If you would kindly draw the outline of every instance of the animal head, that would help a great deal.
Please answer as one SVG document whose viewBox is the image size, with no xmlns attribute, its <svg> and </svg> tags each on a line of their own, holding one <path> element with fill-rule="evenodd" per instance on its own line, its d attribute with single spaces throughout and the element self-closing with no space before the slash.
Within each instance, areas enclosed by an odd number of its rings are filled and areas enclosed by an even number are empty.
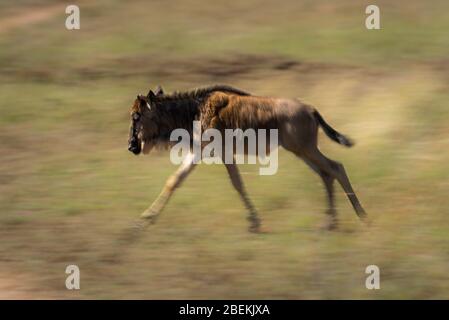
<svg viewBox="0 0 449 320">
<path fill-rule="evenodd" d="M 155 103 L 154 102 L 157 97 L 164 94 L 163 90 L 159 85 L 154 92 L 151 89 L 146 96 L 138 94 L 131 108 L 130 113 L 131 119 L 128 142 L 128 150 L 138 156 L 141 152 L 148 153 L 153 147 L 152 141 L 158 134 L 158 128 L 155 120 L 157 115 Z"/>
</svg>

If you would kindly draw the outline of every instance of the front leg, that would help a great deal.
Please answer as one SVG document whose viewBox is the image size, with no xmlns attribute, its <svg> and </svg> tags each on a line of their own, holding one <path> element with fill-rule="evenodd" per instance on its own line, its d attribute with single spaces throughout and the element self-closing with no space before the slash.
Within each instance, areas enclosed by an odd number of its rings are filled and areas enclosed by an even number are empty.
<svg viewBox="0 0 449 320">
<path fill-rule="evenodd" d="M 141 219 L 142 219 L 146 222 L 154 223 L 157 217 L 163 209 L 169 200 L 176 188 L 178 188 L 185 179 L 192 171 L 196 165 L 194 160 L 194 156 L 191 152 L 185 158 L 183 162 L 176 172 L 167 180 L 165 185 L 161 193 L 149 208 L 141 215 Z"/>
<path fill-rule="evenodd" d="M 250 212 L 247 218 L 250 223 L 249 230 L 250 232 L 254 232 L 256 233 L 261 232 L 260 225 L 260 220 L 258 216 L 257 212 L 245 190 L 239 171 L 235 163 L 229 164 L 225 164 L 225 165 L 232 183 L 234 187 L 238 192 L 247 209 Z"/>
</svg>

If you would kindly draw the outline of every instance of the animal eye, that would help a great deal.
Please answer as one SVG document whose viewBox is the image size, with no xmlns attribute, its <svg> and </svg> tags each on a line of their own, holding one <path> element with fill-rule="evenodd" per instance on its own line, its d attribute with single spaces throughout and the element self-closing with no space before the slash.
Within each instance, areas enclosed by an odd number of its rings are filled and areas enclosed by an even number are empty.
<svg viewBox="0 0 449 320">
<path fill-rule="evenodd" d="M 140 114 L 138 113 L 134 113 L 132 116 L 133 120 L 138 121 L 140 118 Z"/>
</svg>

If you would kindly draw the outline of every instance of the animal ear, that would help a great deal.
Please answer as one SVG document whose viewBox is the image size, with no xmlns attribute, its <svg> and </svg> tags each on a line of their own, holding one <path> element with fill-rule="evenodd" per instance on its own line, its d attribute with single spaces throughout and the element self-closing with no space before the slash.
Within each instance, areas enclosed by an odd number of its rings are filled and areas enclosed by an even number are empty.
<svg viewBox="0 0 449 320">
<path fill-rule="evenodd" d="M 155 90 L 154 93 L 156 96 L 163 95 L 164 93 L 163 89 L 162 88 L 160 85 L 158 85 Z"/>
<path fill-rule="evenodd" d="M 155 93 L 151 90 L 150 89 L 147 95 L 147 97 L 149 100 L 153 100 L 156 96 Z"/>
</svg>

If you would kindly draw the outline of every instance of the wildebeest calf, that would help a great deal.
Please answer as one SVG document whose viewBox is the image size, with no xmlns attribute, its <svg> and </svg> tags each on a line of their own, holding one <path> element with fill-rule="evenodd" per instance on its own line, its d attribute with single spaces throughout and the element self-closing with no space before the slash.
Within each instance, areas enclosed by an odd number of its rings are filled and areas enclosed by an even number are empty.
<svg viewBox="0 0 449 320">
<path fill-rule="evenodd" d="M 288 99 L 253 96 L 241 90 L 229 86 L 218 85 L 180 93 L 164 94 L 160 87 L 154 92 L 150 90 L 146 96 L 138 95 L 131 109 L 131 121 L 128 150 L 135 154 L 148 153 L 155 146 L 169 146 L 174 144 L 170 140 L 170 134 L 174 129 L 183 128 L 193 137 L 193 120 L 200 120 L 202 130 L 213 128 L 222 132 L 226 129 L 277 129 L 280 145 L 300 158 L 322 178 L 327 193 L 328 205 L 326 227 L 331 230 L 337 227 L 337 218 L 335 206 L 333 182 L 337 180 L 342 187 L 359 217 L 365 217 L 365 213 L 352 187 L 342 164 L 328 158 L 321 153 L 317 146 L 318 128 L 321 127 L 329 138 L 342 145 L 349 147 L 353 144 L 350 139 L 341 134 L 328 125 L 316 109 L 296 99 Z M 168 180 L 161 193 L 151 206 L 142 214 L 141 218 L 152 223 L 162 210 L 175 190 L 196 166 L 193 153 L 186 157 L 178 170 Z M 255 232 L 260 231 L 260 219 L 243 185 L 236 163 L 225 164 L 233 186 L 238 192 L 249 213 L 250 231 Z"/>
</svg>

